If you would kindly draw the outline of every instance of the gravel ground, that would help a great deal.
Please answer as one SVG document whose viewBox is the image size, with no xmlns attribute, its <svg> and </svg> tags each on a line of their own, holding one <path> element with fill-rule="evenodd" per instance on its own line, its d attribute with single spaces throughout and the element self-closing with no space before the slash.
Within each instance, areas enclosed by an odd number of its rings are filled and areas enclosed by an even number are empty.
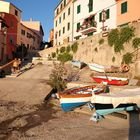
<svg viewBox="0 0 140 140">
<path fill-rule="evenodd" d="M 106 140 L 140 140 L 140 127 L 139 114 L 135 112 L 130 112 L 132 113 L 127 114 L 128 119 L 123 119 L 116 117 L 108 116 L 99 123 L 95 123 L 90 120 L 91 115 L 83 114 L 75 112 L 70 112 L 66 113 L 62 111 L 59 105 L 54 105 L 55 102 L 59 103 L 54 99 L 50 99 L 47 103 L 43 103 L 43 100 L 47 94 L 50 88 L 47 84 L 46 86 L 46 81 L 50 72 L 52 68 L 45 65 L 40 65 L 26 72 L 17 78 L 10 78 L 0 79 L 0 140 L 61 140 L 86 140 L 84 139 L 91 140 L 95 140 L 99 139 Z"/>
</svg>

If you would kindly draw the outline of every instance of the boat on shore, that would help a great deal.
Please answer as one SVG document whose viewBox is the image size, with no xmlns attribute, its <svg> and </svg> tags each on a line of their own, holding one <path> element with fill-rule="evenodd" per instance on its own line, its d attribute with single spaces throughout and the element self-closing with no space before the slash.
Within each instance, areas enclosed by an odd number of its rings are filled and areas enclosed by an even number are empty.
<svg viewBox="0 0 140 140">
<path fill-rule="evenodd" d="M 100 83 L 102 83 L 103 82 L 108 84 L 109 85 L 123 86 L 128 84 L 129 83 L 129 79 L 127 78 L 116 77 L 106 76 L 93 76 L 92 78 L 95 82 Z"/>
<path fill-rule="evenodd" d="M 59 93 L 58 94 L 58 95 L 60 102 L 62 110 L 66 112 L 70 111 L 76 108 L 86 104 L 87 103 L 91 100 L 92 94 L 98 94 L 104 91 L 104 87 L 98 87 L 94 85 L 90 86 L 87 86 L 73 89 L 64 91 L 65 92 Z"/>
<path fill-rule="evenodd" d="M 86 64 L 84 62 L 75 60 L 72 60 L 71 63 L 72 65 L 79 68 L 79 69 L 83 68 Z"/>
<path fill-rule="evenodd" d="M 89 63 L 88 65 L 90 69 L 97 72 L 103 73 L 107 72 L 105 73 L 117 73 L 122 72 L 120 73 L 128 72 L 130 68 L 129 67 L 129 66 L 125 64 L 121 65 L 121 67 L 117 66 L 114 66 L 110 65 L 112 66 L 107 66 L 101 65 L 94 63 Z"/>
<path fill-rule="evenodd" d="M 137 89 L 127 89 L 113 93 L 101 94 L 97 96 L 98 95 L 92 95 L 91 102 L 92 103 L 93 103 L 97 114 L 101 116 L 103 116 L 116 112 L 127 111 L 131 111 L 136 110 L 140 108 L 140 88 L 135 88 Z"/>
</svg>

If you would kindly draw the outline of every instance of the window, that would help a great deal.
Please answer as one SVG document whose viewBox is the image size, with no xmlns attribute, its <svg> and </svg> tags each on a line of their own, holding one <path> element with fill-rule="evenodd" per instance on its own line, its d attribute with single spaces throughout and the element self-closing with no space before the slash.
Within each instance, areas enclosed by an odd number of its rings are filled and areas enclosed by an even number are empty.
<svg viewBox="0 0 140 140">
<path fill-rule="evenodd" d="M 63 6 L 61 3 L 60 10 L 62 10 Z"/>
<path fill-rule="evenodd" d="M 15 10 L 15 15 L 18 16 L 18 12 L 19 11 Z"/>
<path fill-rule="evenodd" d="M 89 8 L 89 12 L 92 12 L 93 10 L 93 0 L 89 0 L 89 5 L 88 3 Z"/>
<path fill-rule="evenodd" d="M 77 23 L 77 32 L 80 28 L 80 23 Z"/>
<path fill-rule="evenodd" d="M 121 4 L 121 14 L 123 14 L 127 12 L 127 2 L 125 2 Z"/>
<path fill-rule="evenodd" d="M 13 36 L 10 36 L 10 44 L 13 45 L 14 43 L 14 41 Z"/>
<path fill-rule="evenodd" d="M 57 10 L 57 16 L 59 12 L 59 7 Z"/>
<path fill-rule="evenodd" d="M 103 21 L 102 20 L 102 13 L 103 12 L 99 13 L 99 22 Z"/>
<path fill-rule="evenodd" d="M 59 23 L 61 23 L 61 17 L 59 17 Z"/>
<path fill-rule="evenodd" d="M 59 30 L 59 36 L 61 36 L 61 30 Z"/>
<path fill-rule="evenodd" d="M 56 19 L 55 25 L 57 28 L 57 21 Z"/>
<path fill-rule="evenodd" d="M 63 35 L 65 32 L 65 27 L 63 27 Z"/>
<path fill-rule="evenodd" d="M 64 0 L 64 6 L 66 6 L 66 0 Z"/>
<path fill-rule="evenodd" d="M 79 14 L 81 10 L 81 5 L 78 5 L 77 8 L 77 14 Z"/>
<path fill-rule="evenodd" d="M 70 21 L 67 25 L 67 29 L 69 32 L 70 28 Z"/>
<path fill-rule="evenodd" d="M 65 13 L 63 13 L 63 20 L 65 20 Z"/>
<path fill-rule="evenodd" d="M 70 15 L 70 6 L 68 9 L 68 15 Z"/>
<path fill-rule="evenodd" d="M 110 9 L 107 9 L 106 12 L 106 19 L 109 19 L 110 17 Z"/>
<path fill-rule="evenodd" d="M 25 35 L 25 30 L 21 30 L 21 34 L 24 35 Z"/>
</svg>

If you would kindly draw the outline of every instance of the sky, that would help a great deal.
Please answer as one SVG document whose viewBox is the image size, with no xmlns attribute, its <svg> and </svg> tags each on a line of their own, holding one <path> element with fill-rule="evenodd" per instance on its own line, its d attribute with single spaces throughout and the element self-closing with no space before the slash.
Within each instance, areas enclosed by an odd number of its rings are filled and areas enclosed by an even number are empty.
<svg viewBox="0 0 140 140">
<path fill-rule="evenodd" d="M 58 4 L 60 0 L 6 0 L 4 1 L 11 2 L 13 4 L 22 11 L 22 20 L 29 20 L 31 18 L 34 20 L 40 21 L 42 25 L 44 32 L 44 41 L 48 41 L 49 33 L 49 32 L 53 27 L 54 11 L 54 10 Z"/>
</svg>

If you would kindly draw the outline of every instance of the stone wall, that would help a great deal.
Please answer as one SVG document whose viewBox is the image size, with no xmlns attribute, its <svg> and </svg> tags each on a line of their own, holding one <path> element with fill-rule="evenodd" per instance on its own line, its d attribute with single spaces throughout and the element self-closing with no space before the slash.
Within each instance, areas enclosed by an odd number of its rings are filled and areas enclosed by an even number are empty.
<svg viewBox="0 0 140 140">
<path fill-rule="evenodd" d="M 92 36 L 82 39 L 78 40 L 78 49 L 77 53 L 73 55 L 73 59 L 78 60 L 84 61 L 84 62 L 88 63 L 93 62 L 104 65 L 119 65 L 121 64 L 123 55 L 128 52 L 133 52 L 134 50 L 132 46 L 132 41 L 129 42 L 124 45 L 125 50 L 124 50 L 120 53 L 116 53 L 114 52 L 114 48 L 109 46 L 107 41 L 107 37 L 102 37 L 102 34 L 98 34 L 93 36 Z M 59 49 L 63 46 L 67 47 L 70 43 L 71 45 L 72 43 L 71 41 L 69 44 L 65 45 L 63 45 L 55 47 L 49 48 L 40 52 L 39 54 L 44 57 L 53 52 L 56 52 L 57 47 Z M 138 37 L 140 37 L 140 23 L 138 22 L 134 23 L 133 22 L 133 26 L 136 28 L 135 35 Z M 98 42 L 102 38 L 104 39 L 104 43 L 101 45 L 100 46 Z M 113 62 L 112 63 L 112 58 L 115 57 L 115 61 Z"/>
</svg>

